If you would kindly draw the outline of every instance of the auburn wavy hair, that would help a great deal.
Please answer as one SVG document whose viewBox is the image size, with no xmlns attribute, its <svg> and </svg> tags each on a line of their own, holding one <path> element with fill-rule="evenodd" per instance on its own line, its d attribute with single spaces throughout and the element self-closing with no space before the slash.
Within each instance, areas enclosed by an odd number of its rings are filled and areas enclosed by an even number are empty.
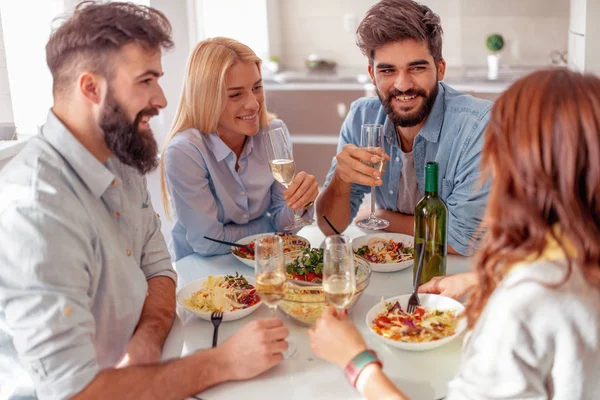
<svg viewBox="0 0 600 400">
<path fill-rule="evenodd" d="M 494 104 L 483 149 L 482 164 L 485 179 L 491 178 L 491 189 L 482 227 L 485 233 L 475 260 L 475 270 L 478 282 L 467 303 L 466 312 L 469 328 L 474 326 L 493 291 L 512 265 L 532 255 L 539 256 L 545 247 L 547 235 L 552 235 L 564 250 L 567 240 L 576 252 L 568 261 L 568 278 L 574 268 L 580 268 L 589 283 L 600 289 L 600 79 L 591 75 L 585 75 L 564 69 L 539 70 L 515 82 Z M 555 226 L 560 227 L 560 235 L 556 236 Z"/>
</svg>

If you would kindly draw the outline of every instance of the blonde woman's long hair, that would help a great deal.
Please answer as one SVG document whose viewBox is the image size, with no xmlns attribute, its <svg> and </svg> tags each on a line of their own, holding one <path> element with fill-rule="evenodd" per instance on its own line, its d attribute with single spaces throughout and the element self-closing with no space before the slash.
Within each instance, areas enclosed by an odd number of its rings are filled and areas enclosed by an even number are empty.
<svg viewBox="0 0 600 400">
<path fill-rule="evenodd" d="M 165 140 L 161 154 L 160 167 L 162 201 L 166 216 L 170 219 L 170 201 L 165 172 L 165 153 L 171 140 L 180 132 L 193 127 L 203 133 L 216 132 L 220 117 L 227 103 L 226 84 L 226 75 L 230 67 L 238 62 L 255 63 L 260 71 L 261 60 L 251 48 L 233 39 L 222 37 L 216 37 L 204 40 L 198 43 L 194 49 L 187 63 L 185 79 L 181 96 L 173 123 Z M 261 127 L 267 126 L 275 116 L 268 113 L 264 103 L 259 112 L 259 122 Z"/>
</svg>

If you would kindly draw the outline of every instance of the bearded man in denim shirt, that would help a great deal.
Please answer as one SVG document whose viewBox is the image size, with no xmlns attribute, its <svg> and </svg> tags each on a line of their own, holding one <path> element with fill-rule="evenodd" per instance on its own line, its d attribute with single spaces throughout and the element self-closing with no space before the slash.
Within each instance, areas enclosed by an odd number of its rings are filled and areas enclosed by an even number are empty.
<svg viewBox="0 0 600 400">
<path fill-rule="evenodd" d="M 319 228 L 326 234 L 334 233 L 322 217 L 327 217 L 338 230 L 344 230 L 353 218 L 360 221 L 369 215 L 356 215 L 364 196 L 372 185 L 376 187 L 377 216 L 391 222 L 387 230 L 414 235 L 414 207 L 424 193 L 425 181 L 424 167 L 427 162 L 434 161 L 439 165 L 439 194 L 448 207 L 448 243 L 450 252 L 466 255 L 472 251 L 488 194 L 488 188 L 480 182 L 480 160 L 485 128 L 489 118 L 491 102 L 460 93 L 440 81 L 444 78 L 446 64 L 442 56 L 442 29 L 439 16 L 426 7 L 410 0 L 383 0 L 369 10 L 357 29 L 357 44 L 369 61 L 368 70 L 379 98 L 363 98 L 354 102 L 342 126 L 338 150 L 325 184 L 326 188 L 318 200 L 317 209 Z M 383 148 L 389 158 L 383 174 L 361 161 L 377 161 L 371 153 L 360 147 L 361 124 L 382 124 L 384 132 Z"/>
</svg>

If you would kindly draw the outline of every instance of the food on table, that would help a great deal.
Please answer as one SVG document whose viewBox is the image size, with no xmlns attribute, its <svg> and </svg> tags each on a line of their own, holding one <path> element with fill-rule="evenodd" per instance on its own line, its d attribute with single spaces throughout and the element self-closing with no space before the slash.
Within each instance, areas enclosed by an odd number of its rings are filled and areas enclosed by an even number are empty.
<svg viewBox="0 0 600 400">
<path fill-rule="evenodd" d="M 398 302 L 392 303 L 386 303 L 382 298 L 382 303 L 385 307 L 385 311 L 378 314 L 371 323 L 371 328 L 378 334 L 386 338 L 398 341 L 415 343 L 435 341 L 450 336 L 454 335 L 458 320 L 455 310 L 447 310 L 427 309 L 423 307 L 418 307 L 412 315 L 403 310 Z"/>
<path fill-rule="evenodd" d="M 314 248 L 312 249 L 304 249 L 300 255 L 291 262 L 286 265 L 286 272 L 288 279 L 292 279 L 316 283 L 321 283 L 323 277 L 322 273 L 323 265 L 323 249 Z"/>
<path fill-rule="evenodd" d="M 279 309 L 302 325 L 309 326 L 313 326 L 324 310 L 332 304 L 326 298 L 321 282 L 304 283 L 293 280 L 288 281 L 283 300 L 279 304 Z M 361 258 L 355 256 L 356 276 L 356 290 L 350 303 L 346 307 L 347 310 L 351 310 L 367 287 L 370 282 L 371 270 L 370 264 Z M 323 249 L 312 249 L 319 252 L 322 258 Z"/>
<path fill-rule="evenodd" d="M 355 251 L 355 254 L 364 258 L 368 261 L 374 263 L 399 263 L 405 261 L 412 260 L 414 257 L 414 248 L 406 246 L 403 242 L 397 242 L 392 239 L 386 239 L 378 237 L 373 237 L 368 241 L 366 245 L 362 246 Z"/>
<path fill-rule="evenodd" d="M 310 247 L 310 243 L 305 239 L 301 237 L 294 234 L 287 232 L 282 233 L 274 233 L 282 238 L 284 250 L 284 253 L 301 250 L 305 248 Z M 252 260 L 254 260 L 254 254 L 243 248 L 235 247 L 230 250 L 233 254 L 241 258 Z M 254 250 L 255 243 L 253 242 L 247 244 L 250 248 Z"/>
<path fill-rule="evenodd" d="M 184 305 L 194 310 L 204 312 L 213 312 L 218 311 L 229 312 L 236 311 L 250 307 L 258 303 L 261 299 L 253 285 L 249 284 L 245 277 L 236 273 L 235 277 L 231 275 L 219 276 L 209 276 L 203 283 L 202 289 L 193 293 L 191 297 L 183 300 Z"/>
</svg>

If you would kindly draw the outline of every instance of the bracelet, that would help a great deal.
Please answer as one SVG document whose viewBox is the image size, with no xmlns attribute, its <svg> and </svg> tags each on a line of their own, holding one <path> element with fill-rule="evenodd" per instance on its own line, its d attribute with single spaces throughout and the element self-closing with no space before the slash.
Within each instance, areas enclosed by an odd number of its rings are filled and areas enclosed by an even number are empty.
<svg viewBox="0 0 600 400">
<path fill-rule="evenodd" d="M 374 350 L 369 349 L 360 353 L 353 358 L 347 365 L 344 369 L 345 376 L 352 386 L 356 388 L 356 383 L 360 374 L 366 366 L 370 364 L 375 363 L 382 367 L 382 363 Z"/>
</svg>

